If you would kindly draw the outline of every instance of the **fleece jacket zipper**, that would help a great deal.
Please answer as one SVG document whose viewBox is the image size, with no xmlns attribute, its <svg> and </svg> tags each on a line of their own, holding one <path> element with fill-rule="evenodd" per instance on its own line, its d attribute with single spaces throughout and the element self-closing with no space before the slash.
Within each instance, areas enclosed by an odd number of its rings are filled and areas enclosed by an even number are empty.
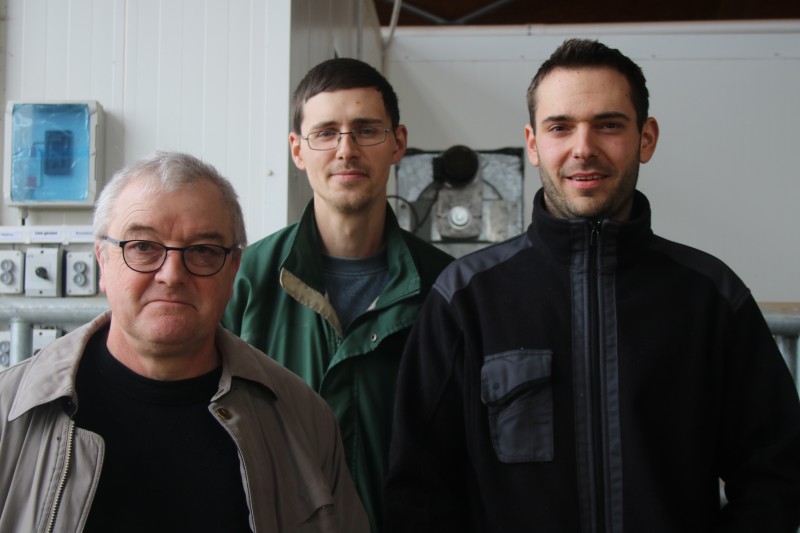
<svg viewBox="0 0 800 533">
<path fill-rule="evenodd" d="M 599 296 L 599 258 L 601 227 L 601 221 L 593 221 L 591 227 L 588 278 L 589 285 L 588 296 L 589 300 L 588 311 L 589 344 L 587 353 L 590 376 L 589 382 L 591 398 L 591 415 L 592 455 L 596 519 L 596 532 L 601 533 L 605 531 L 605 503 L 603 445 L 603 412 L 601 355 L 601 337 L 599 329 L 599 307 L 601 300 Z"/>
</svg>

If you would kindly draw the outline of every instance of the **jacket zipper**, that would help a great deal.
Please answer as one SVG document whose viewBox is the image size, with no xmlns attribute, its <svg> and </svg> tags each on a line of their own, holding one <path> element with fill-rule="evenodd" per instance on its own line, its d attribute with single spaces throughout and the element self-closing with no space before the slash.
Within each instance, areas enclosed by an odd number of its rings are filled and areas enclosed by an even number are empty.
<svg viewBox="0 0 800 533">
<path fill-rule="evenodd" d="M 599 316 L 600 310 L 599 285 L 598 276 L 601 221 L 593 221 L 591 225 L 589 260 L 589 326 L 589 356 L 592 417 L 592 446 L 595 502 L 596 508 L 597 532 L 604 532 L 606 519 L 605 512 L 603 443 L 602 418 L 602 396 L 601 377 Z"/>
<path fill-rule="evenodd" d="M 52 533 L 59 509 L 68 475 L 69 475 L 72 457 L 74 433 L 75 424 L 73 420 L 70 420 L 68 431 L 68 435 L 66 447 L 66 455 L 62 472 L 57 488 L 53 505 L 46 531 Z"/>
</svg>

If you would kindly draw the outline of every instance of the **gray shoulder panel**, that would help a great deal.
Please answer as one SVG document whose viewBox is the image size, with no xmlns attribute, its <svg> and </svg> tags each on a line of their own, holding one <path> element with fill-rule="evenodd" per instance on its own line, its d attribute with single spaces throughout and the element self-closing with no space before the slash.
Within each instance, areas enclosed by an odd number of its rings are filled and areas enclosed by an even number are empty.
<svg viewBox="0 0 800 533">
<path fill-rule="evenodd" d="M 432 288 L 440 293 L 445 300 L 450 302 L 455 293 L 469 284 L 473 277 L 480 273 L 490 269 L 508 260 L 532 245 L 526 232 L 508 240 L 477 251 L 457 259 L 445 268 Z"/>
</svg>

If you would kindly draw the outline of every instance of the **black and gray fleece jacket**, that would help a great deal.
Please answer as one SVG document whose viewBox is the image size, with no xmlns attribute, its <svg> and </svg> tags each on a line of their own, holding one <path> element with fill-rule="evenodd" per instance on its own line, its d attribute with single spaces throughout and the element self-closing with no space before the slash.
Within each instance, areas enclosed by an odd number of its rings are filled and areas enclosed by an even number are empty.
<svg viewBox="0 0 800 533">
<path fill-rule="evenodd" d="M 637 191 L 630 222 L 555 219 L 545 211 L 542 190 L 536 194 L 532 224 L 525 234 L 457 260 L 442 273 L 422 309 L 406 347 L 399 374 L 387 495 L 387 524 L 395 531 L 588 532 L 795 531 L 800 521 L 800 404 L 794 383 L 751 292 L 727 266 L 710 255 L 652 234 L 649 201 Z M 720 505 L 720 478 L 725 482 L 726 505 Z"/>
</svg>

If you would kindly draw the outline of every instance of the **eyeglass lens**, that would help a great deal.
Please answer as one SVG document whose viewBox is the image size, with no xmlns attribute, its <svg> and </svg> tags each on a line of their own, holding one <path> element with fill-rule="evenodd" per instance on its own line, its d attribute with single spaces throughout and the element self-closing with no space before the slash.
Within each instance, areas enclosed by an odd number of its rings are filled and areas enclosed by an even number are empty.
<svg viewBox="0 0 800 533">
<path fill-rule="evenodd" d="M 184 265 L 190 273 L 197 275 L 212 275 L 219 271 L 224 264 L 227 255 L 226 250 L 222 246 L 207 244 L 200 244 L 187 247 L 182 251 Z M 132 241 L 125 244 L 123 251 L 123 258 L 130 268 L 142 272 L 151 272 L 159 269 L 165 261 L 168 251 L 166 247 L 158 243 L 147 241 Z"/>
<path fill-rule="evenodd" d="M 309 133 L 307 137 L 309 145 L 312 149 L 324 150 L 337 148 L 343 135 L 350 135 L 356 144 L 363 146 L 370 146 L 380 144 L 386 140 L 387 128 L 363 127 L 365 128 L 356 128 L 349 132 L 341 132 L 334 130 L 324 130 Z"/>
</svg>

